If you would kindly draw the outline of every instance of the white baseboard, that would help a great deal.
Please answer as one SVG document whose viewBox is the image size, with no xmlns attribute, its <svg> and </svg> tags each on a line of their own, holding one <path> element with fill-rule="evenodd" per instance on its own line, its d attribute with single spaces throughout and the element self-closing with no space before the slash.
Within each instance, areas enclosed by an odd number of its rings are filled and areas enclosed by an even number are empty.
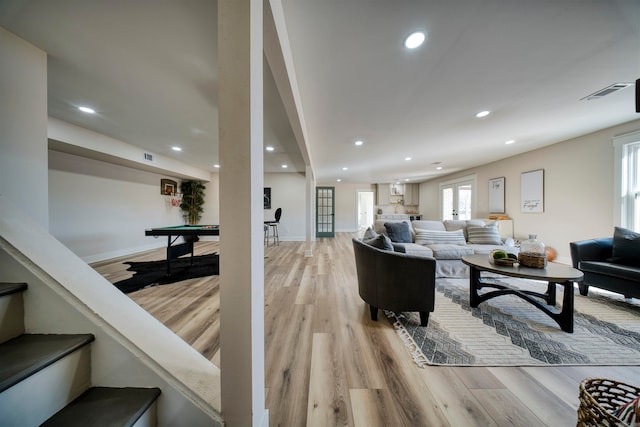
<svg viewBox="0 0 640 427">
<path fill-rule="evenodd" d="M 166 247 L 166 240 L 163 239 L 161 242 L 155 242 L 151 244 L 119 250 L 111 251 L 98 254 L 90 255 L 85 257 L 81 257 L 82 260 L 89 264 L 110 259 L 121 257 L 154 249 Z"/>
</svg>

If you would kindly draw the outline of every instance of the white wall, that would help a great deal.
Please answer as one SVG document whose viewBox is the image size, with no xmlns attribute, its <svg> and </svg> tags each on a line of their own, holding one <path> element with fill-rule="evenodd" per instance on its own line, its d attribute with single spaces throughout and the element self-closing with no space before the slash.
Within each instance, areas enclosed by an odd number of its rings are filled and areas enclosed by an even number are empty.
<svg viewBox="0 0 640 427">
<path fill-rule="evenodd" d="M 335 232 L 358 232 L 358 194 L 358 190 L 363 190 L 376 191 L 375 184 L 343 183 L 334 182 L 336 183 L 324 184 L 317 183 L 317 186 L 326 186 L 335 188 Z"/>
<path fill-rule="evenodd" d="M 61 152 L 49 150 L 49 181 L 51 233 L 77 255 L 88 263 L 165 246 L 166 239 L 143 236 L 145 228 L 181 224 L 183 220 L 180 208 L 168 206 L 165 197 L 160 194 L 160 178 L 168 178 L 181 182 L 177 178 L 144 171 Z M 265 173 L 265 186 L 272 189 L 272 209 L 264 211 L 264 220 L 272 220 L 278 206 L 283 209 L 279 230 L 281 240 L 300 241 L 305 240 L 305 176 L 298 173 Z M 200 224 L 219 224 L 219 175 L 212 172 L 210 181 L 206 183 L 204 212 Z M 355 210 L 355 192 L 349 208 Z M 217 237 L 201 237 L 201 239 L 217 239 Z"/>
<path fill-rule="evenodd" d="M 282 208 L 283 212 L 279 227 L 281 240 L 300 241 L 305 240 L 305 196 L 306 180 L 304 175 L 297 173 L 266 173 L 264 180 L 264 187 L 271 187 L 272 203 L 272 209 L 263 211 L 265 220 L 272 220 L 278 207 Z M 357 190 L 364 190 L 375 191 L 375 185 L 370 184 L 330 183 L 317 183 L 316 186 L 327 186 L 335 188 L 335 232 L 357 232 Z M 311 196 L 315 203 L 315 193 Z"/>
<path fill-rule="evenodd" d="M 166 246 L 166 238 L 145 237 L 144 232 L 145 228 L 183 224 L 180 207 L 172 207 L 160 192 L 160 178 L 168 178 L 180 182 L 177 178 L 153 173 L 51 150 L 49 154 L 49 194 L 50 232 L 77 255 L 87 262 L 93 262 L 159 247 Z M 201 223 L 218 223 L 218 182 L 216 173 L 214 180 L 206 183 L 205 210 Z"/>
<path fill-rule="evenodd" d="M 579 240 L 613 235 L 613 225 L 619 225 L 619 219 L 613 217 L 613 136 L 640 129 L 640 120 L 610 128 L 533 151 L 420 184 L 420 213 L 428 219 L 440 219 L 438 186 L 442 182 L 473 173 L 477 174 L 477 201 L 475 217 L 488 217 L 488 179 L 505 176 L 505 211 L 514 221 L 514 233 L 516 237 L 525 237 L 529 234 L 537 234 L 538 239 L 557 250 L 560 261 L 570 262 L 569 242 Z M 544 168 L 544 213 L 520 213 L 520 173 Z"/>
<path fill-rule="evenodd" d="M 49 222 L 47 194 L 47 54 L 0 27 L 0 180 L 3 184 L 0 188 L 0 193 L 11 200 L 33 219 L 47 229 Z"/>
<path fill-rule="evenodd" d="M 203 224 L 220 224 L 220 214 L 219 209 L 220 205 L 219 200 L 219 173 L 210 173 L 210 181 L 204 183 L 205 187 L 205 202 L 203 208 L 204 209 L 200 223 Z M 201 240 L 217 240 L 218 236 L 200 236 Z"/>
<path fill-rule="evenodd" d="M 305 241 L 305 213 L 306 179 L 304 175 L 299 173 L 264 173 L 264 187 L 271 187 L 271 209 L 264 209 L 264 220 L 274 220 L 275 210 L 282 207 L 282 216 L 278 227 L 279 235 L 281 240 L 296 241 Z"/>
</svg>

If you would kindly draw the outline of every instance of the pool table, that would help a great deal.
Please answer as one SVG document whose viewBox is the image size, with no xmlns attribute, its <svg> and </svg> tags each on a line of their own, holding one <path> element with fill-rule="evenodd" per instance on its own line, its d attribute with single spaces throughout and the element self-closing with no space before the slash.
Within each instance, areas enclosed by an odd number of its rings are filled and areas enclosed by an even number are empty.
<svg viewBox="0 0 640 427">
<path fill-rule="evenodd" d="M 174 226 L 151 228 L 145 230 L 145 235 L 157 237 L 160 236 L 167 236 L 167 275 L 171 275 L 171 260 L 191 252 L 191 261 L 193 262 L 194 239 L 185 239 L 185 243 L 173 244 L 182 236 L 188 236 L 195 237 L 203 235 L 210 235 L 219 236 L 219 225 L 181 225 Z"/>
</svg>

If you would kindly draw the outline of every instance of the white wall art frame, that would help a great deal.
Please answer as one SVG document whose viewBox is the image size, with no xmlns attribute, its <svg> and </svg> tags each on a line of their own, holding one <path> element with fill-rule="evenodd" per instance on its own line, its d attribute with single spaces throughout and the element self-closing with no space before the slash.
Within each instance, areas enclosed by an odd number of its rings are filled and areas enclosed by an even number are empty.
<svg viewBox="0 0 640 427">
<path fill-rule="evenodd" d="M 488 181 L 489 188 L 488 192 L 489 196 L 489 213 L 505 213 L 505 177 L 499 177 L 497 178 L 493 178 Z"/>
<path fill-rule="evenodd" d="M 544 169 L 534 170 L 535 171 L 523 172 L 521 175 L 521 213 L 539 213 L 544 212 Z"/>
</svg>

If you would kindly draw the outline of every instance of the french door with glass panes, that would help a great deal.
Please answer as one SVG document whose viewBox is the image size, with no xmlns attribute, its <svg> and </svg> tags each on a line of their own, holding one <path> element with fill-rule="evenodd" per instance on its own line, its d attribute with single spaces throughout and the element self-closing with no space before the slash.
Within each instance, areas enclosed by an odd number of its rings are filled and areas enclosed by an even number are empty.
<svg viewBox="0 0 640 427">
<path fill-rule="evenodd" d="M 440 185 L 441 215 L 443 220 L 468 220 L 472 218 L 473 213 L 474 191 L 475 179 L 471 178 L 465 178 L 460 180 L 446 183 Z"/>
<path fill-rule="evenodd" d="M 316 237 L 334 237 L 335 220 L 334 201 L 334 187 L 316 187 Z"/>
</svg>

